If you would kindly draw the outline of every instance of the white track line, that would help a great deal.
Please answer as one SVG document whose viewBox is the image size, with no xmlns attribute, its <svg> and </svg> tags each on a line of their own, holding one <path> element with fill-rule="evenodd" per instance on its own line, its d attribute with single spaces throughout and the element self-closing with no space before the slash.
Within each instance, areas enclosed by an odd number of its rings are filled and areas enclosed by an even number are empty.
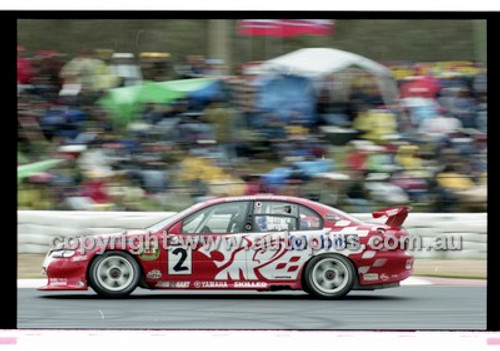
<svg viewBox="0 0 500 351">
<path fill-rule="evenodd" d="M 430 281 L 423 278 L 417 277 L 409 277 L 401 282 L 400 285 L 403 286 L 407 286 L 426 285 L 430 285 L 434 284 Z"/>
<path fill-rule="evenodd" d="M 46 278 L 44 279 L 18 279 L 17 282 L 17 287 L 20 288 L 38 288 L 43 286 L 47 284 L 47 280 Z"/>
</svg>

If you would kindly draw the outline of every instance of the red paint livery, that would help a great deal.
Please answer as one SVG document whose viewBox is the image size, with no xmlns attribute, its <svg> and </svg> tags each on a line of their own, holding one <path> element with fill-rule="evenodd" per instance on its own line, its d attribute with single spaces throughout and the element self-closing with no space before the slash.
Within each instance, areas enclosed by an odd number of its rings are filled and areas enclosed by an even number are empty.
<svg viewBox="0 0 500 351">
<path fill-rule="evenodd" d="M 259 195 L 244 197 L 221 198 L 197 204 L 144 230 L 108 236 L 92 237 L 98 244 L 91 249 L 83 250 L 82 246 L 73 249 L 63 248 L 49 251 L 42 270 L 48 275 L 48 284 L 39 290 L 86 290 L 89 286 L 102 295 L 113 297 L 126 296 L 138 286 L 151 289 L 243 289 L 272 290 L 287 289 L 304 290 L 318 297 L 339 298 L 354 289 L 374 289 L 395 286 L 412 274 L 413 257 L 399 247 L 389 249 L 373 245 L 376 238 L 380 242 L 389 236 L 397 239 L 407 235 L 401 226 L 411 208 L 407 207 L 392 208 L 374 212 L 373 217 L 388 216 L 386 224 L 373 224 L 365 223 L 337 209 L 305 199 L 282 196 Z"/>
</svg>

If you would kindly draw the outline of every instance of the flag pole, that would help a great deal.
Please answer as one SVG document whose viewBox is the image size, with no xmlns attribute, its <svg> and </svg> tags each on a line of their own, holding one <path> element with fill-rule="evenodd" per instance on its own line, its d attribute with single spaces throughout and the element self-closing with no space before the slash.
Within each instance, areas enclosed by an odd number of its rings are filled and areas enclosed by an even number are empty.
<svg viewBox="0 0 500 351">
<path fill-rule="evenodd" d="M 248 34 L 249 42 L 249 51 L 250 57 L 249 62 L 252 62 L 253 58 L 253 36 L 251 33 L 249 36 Z"/>
<path fill-rule="evenodd" d="M 267 60 L 267 44 L 266 46 L 267 40 L 267 26 L 265 26 L 264 29 L 264 55 L 263 59 L 264 61 Z"/>
<path fill-rule="evenodd" d="M 284 28 L 280 27 L 280 36 L 279 40 L 280 44 L 278 47 L 279 47 L 279 51 L 278 56 L 282 55 L 283 51 L 283 46 L 284 40 L 283 29 Z"/>
</svg>

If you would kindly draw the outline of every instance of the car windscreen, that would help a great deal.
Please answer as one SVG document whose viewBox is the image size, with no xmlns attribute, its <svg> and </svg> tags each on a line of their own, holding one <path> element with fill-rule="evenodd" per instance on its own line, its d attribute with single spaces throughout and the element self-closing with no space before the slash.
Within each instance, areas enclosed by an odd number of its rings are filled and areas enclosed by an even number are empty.
<svg viewBox="0 0 500 351">
<path fill-rule="evenodd" d="M 185 216 L 187 214 L 194 210 L 203 206 L 203 203 L 198 203 L 191 206 L 186 209 L 162 220 L 161 221 L 146 228 L 145 229 L 152 233 L 157 232 L 165 227 L 170 224 L 174 223 Z"/>
</svg>

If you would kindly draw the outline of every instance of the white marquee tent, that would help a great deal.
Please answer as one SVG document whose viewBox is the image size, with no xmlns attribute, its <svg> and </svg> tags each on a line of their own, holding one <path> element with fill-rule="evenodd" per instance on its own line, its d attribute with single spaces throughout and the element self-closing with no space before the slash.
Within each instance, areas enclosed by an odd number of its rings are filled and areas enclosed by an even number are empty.
<svg viewBox="0 0 500 351">
<path fill-rule="evenodd" d="M 329 48 L 305 48 L 271 59 L 263 63 L 259 68 L 260 72 L 266 74 L 274 73 L 298 75 L 316 79 L 320 79 L 327 75 L 340 72 L 350 67 L 357 67 L 378 77 L 378 81 L 382 96 L 386 103 L 393 103 L 398 95 L 398 90 L 391 71 L 385 66 L 362 56 L 349 52 L 341 50 Z"/>
</svg>

